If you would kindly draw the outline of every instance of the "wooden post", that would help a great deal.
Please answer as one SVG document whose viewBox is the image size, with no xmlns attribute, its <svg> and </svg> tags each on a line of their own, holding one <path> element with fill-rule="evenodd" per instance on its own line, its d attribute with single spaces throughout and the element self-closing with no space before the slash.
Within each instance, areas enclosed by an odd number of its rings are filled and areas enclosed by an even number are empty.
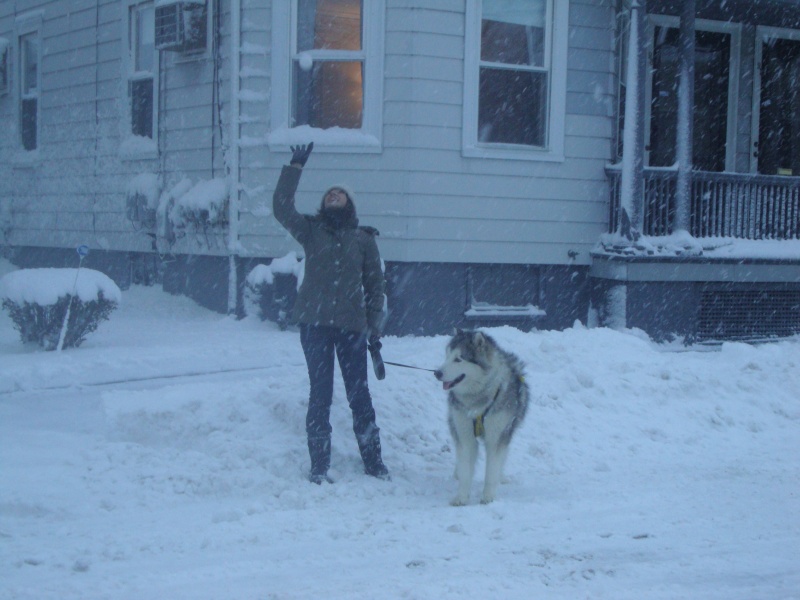
<svg viewBox="0 0 800 600">
<path fill-rule="evenodd" d="M 643 87 L 645 80 L 647 57 L 645 45 L 643 40 L 646 9 L 644 0 L 634 0 L 631 6 L 630 28 L 627 61 L 628 65 L 626 84 L 625 127 L 623 134 L 623 159 L 620 188 L 620 211 L 618 227 L 618 233 L 630 241 L 634 241 L 642 234 L 644 214 L 644 140 L 645 112 Z"/>
<path fill-rule="evenodd" d="M 693 157 L 693 130 L 695 59 L 695 22 L 696 0 L 683 0 L 680 21 L 680 74 L 678 96 L 678 103 L 676 157 L 678 165 L 675 220 L 673 224 L 673 232 L 690 230 L 690 221 Z"/>
</svg>

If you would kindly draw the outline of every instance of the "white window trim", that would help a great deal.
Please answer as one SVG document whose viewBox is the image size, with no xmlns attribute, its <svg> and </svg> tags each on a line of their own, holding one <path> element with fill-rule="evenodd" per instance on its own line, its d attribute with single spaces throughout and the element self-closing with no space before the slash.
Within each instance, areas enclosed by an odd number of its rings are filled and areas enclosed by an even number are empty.
<svg viewBox="0 0 800 600">
<path fill-rule="evenodd" d="M 42 105 L 41 107 L 42 88 L 43 44 L 42 33 L 44 16 L 43 11 L 35 11 L 31 13 L 18 16 L 15 23 L 14 49 L 16 50 L 14 74 L 16 78 L 15 82 L 10 82 L 16 93 L 15 102 L 16 128 L 17 126 L 16 145 L 24 157 L 37 157 L 42 146 L 41 125 Z M 23 94 L 23 66 L 22 62 L 23 56 L 20 45 L 21 38 L 31 34 L 36 34 L 39 42 L 38 46 L 39 50 L 37 70 L 36 92 L 35 96 L 37 100 L 36 123 L 36 148 L 32 150 L 26 150 L 23 145 L 22 136 L 22 100 L 27 97 Z"/>
<path fill-rule="evenodd" d="M 729 76 L 725 166 L 725 171 L 735 172 L 736 155 L 739 89 L 741 44 L 741 23 L 723 22 L 698 19 L 695 24 L 695 31 L 702 31 L 729 34 L 731 43 L 730 47 Z M 645 148 L 649 148 L 651 131 L 650 125 L 652 98 L 653 54 L 649 51 L 645 91 L 646 95 L 645 106 Z M 680 28 L 680 18 L 662 15 L 648 15 L 647 32 L 647 38 L 650 48 L 654 47 L 655 27 Z M 645 166 L 650 164 L 649 151 L 645 150 Z"/>
<path fill-rule="evenodd" d="M 381 151 L 383 118 L 384 30 L 385 0 L 363 0 L 363 53 L 365 64 L 365 78 L 362 128 L 357 130 L 341 128 L 321 129 L 308 126 L 290 127 L 292 62 L 296 55 L 296 0 L 275 0 L 272 9 L 272 91 L 270 101 L 270 132 L 268 142 L 271 151 L 285 152 L 291 144 L 314 142 L 315 151 L 377 153 Z"/>
<path fill-rule="evenodd" d="M 756 144 L 759 140 L 761 93 L 761 68 L 763 49 L 763 40 L 768 37 L 772 37 L 796 41 L 800 41 L 800 31 L 796 30 L 771 27 L 758 25 L 756 29 L 754 60 L 753 95 L 751 129 L 751 139 L 749 156 L 750 162 L 750 172 L 754 174 L 758 172 L 758 158 L 754 155 L 758 148 Z"/>
<path fill-rule="evenodd" d="M 119 152 L 120 158 L 132 160 L 158 158 L 159 90 L 160 58 L 161 52 L 154 50 L 153 76 L 153 122 L 152 126 L 153 136 L 151 144 L 148 139 L 133 135 L 131 123 L 132 119 L 131 104 L 129 93 L 129 82 L 135 78 L 135 73 L 131 70 L 135 60 L 131 54 L 130 37 L 130 21 L 131 9 L 136 6 L 149 4 L 155 8 L 155 2 L 151 0 L 125 0 L 123 6 L 124 14 L 121 20 L 122 24 L 122 67 L 123 83 L 121 91 L 122 97 L 121 101 L 122 111 L 120 127 L 121 142 Z"/>
<path fill-rule="evenodd" d="M 564 162 L 564 148 L 566 101 L 569 0 L 548 0 L 547 17 L 551 32 L 551 46 L 545 50 L 549 57 L 549 86 L 547 136 L 547 144 L 545 148 L 514 144 L 479 143 L 477 127 L 479 92 L 479 75 L 482 7 L 481 0 L 467 0 L 466 11 L 465 54 L 462 154 L 467 157 L 511 159 L 558 162 Z"/>
</svg>

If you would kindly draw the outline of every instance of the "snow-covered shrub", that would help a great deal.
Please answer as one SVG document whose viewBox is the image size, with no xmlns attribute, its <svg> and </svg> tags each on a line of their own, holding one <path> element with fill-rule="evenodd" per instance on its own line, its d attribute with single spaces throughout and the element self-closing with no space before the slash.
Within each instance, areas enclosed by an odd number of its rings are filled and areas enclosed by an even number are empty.
<svg viewBox="0 0 800 600">
<path fill-rule="evenodd" d="M 258 265 L 251 270 L 246 279 L 245 290 L 245 310 L 248 315 L 256 315 L 262 320 L 269 320 L 277 323 L 281 329 L 287 329 L 289 322 L 289 316 L 297 296 L 297 290 L 303 278 L 304 270 L 304 261 L 298 259 L 295 252 L 291 252 L 282 258 L 274 259 L 270 265 Z"/>
<path fill-rule="evenodd" d="M 54 350 L 58 347 L 65 319 L 69 314 L 62 344 L 63 348 L 79 346 L 92 331 L 116 309 L 121 300 L 121 293 L 117 285 L 103 273 L 89 269 L 66 269 L 45 268 L 41 269 L 22 269 L 6 274 L 0 281 L 0 294 L 3 309 L 7 310 L 23 342 L 36 342 L 46 350 Z"/>
<path fill-rule="evenodd" d="M 204 230 L 209 227 L 226 225 L 228 220 L 229 185 L 227 179 L 217 179 L 199 182 L 190 189 L 181 195 L 174 197 L 174 204 L 169 212 L 169 217 L 175 229 L 183 229 L 191 225 L 198 229 Z"/>
<path fill-rule="evenodd" d="M 140 173 L 129 182 L 126 191 L 126 216 L 136 228 L 153 229 L 156 225 L 156 210 L 160 192 L 158 175 L 152 173 Z"/>
</svg>

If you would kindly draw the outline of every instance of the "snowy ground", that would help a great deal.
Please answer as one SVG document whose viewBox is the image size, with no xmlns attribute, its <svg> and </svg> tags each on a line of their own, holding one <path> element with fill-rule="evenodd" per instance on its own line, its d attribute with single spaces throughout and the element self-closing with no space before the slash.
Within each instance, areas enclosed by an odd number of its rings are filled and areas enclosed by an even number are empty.
<svg viewBox="0 0 800 600">
<path fill-rule="evenodd" d="M 524 333 L 507 327 L 489 330 L 502 345 L 525 360 L 534 402 L 511 450 L 505 483 L 491 506 L 476 503 L 483 475 L 477 475 L 473 506 L 452 509 L 447 503 L 455 491 L 453 452 L 445 422 L 445 394 L 430 373 L 389 366 L 386 380 L 371 382 L 391 483 L 363 476 L 338 374 L 333 414 L 333 485 L 315 486 L 304 480 L 308 464 L 304 436 L 307 375 L 297 333 L 250 319 L 237 322 L 155 289 L 136 287 L 123 293 L 123 305 L 79 348 L 49 353 L 21 345 L 6 313 L 0 314 L 0 599 L 372 599 L 551 598 L 776 600 L 800 596 L 800 340 L 764 345 L 726 344 L 713 351 L 658 347 L 635 333 L 595 329 Z M 432 368 L 441 362 L 446 337 L 384 339 L 385 359 Z"/>
</svg>

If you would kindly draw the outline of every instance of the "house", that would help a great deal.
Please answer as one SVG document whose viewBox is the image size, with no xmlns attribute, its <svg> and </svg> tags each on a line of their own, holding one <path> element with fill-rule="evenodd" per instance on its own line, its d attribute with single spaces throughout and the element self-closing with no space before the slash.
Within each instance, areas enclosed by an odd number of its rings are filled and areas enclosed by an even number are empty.
<svg viewBox="0 0 800 600">
<path fill-rule="evenodd" d="M 83 264 L 107 273 L 123 288 L 135 281 L 156 280 L 216 311 L 241 314 L 243 281 L 252 268 L 300 250 L 271 216 L 271 192 L 294 143 L 316 143 L 296 199 L 301 212 L 315 212 L 324 189 L 341 182 L 355 189 L 360 220 L 380 230 L 379 242 L 386 270 L 390 334 L 430 334 L 489 324 L 562 329 L 579 322 L 641 328 L 656 338 L 718 339 L 800 333 L 800 8 L 794 0 L 525 0 L 264 0 L 8 0 L 0 4 L 0 163 L 0 245 L 19 266 L 75 266 L 79 244 L 92 248 Z"/>
</svg>

